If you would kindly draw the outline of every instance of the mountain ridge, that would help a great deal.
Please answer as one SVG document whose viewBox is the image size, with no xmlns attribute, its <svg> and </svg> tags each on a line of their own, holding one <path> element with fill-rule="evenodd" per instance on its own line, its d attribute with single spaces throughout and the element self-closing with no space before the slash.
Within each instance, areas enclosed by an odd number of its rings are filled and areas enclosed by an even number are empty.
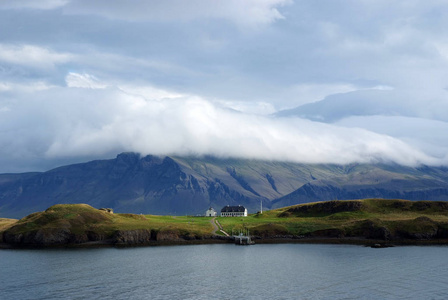
<svg viewBox="0 0 448 300">
<path fill-rule="evenodd" d="M 19 218 L 36 211 L 41 211 L 54 204 L 85 203 L 97 207 L 109 207 L 119 212 L 151 214 L 188 215 L 203 214 L 208 207 L 212 206 L 218 209 L 226 205 L 245 205 L 251 214 L 258 211 L 261 203 L 265 209 L 275 208 L 302 203 L 327 200 L 341 200 L 371 198 L 399 198 L 411 200 L 448 200 L 448 168 L 423 166 L 415 168 L 391 164 L 379 164 L 375 165 L 361 164 L 338 165 L 330 164 L 305 164 L 284 162 L 208 157 L 142 156 L 135 153 L 122 153 L 113 159 L 98 160 L 59 167 L 45 172 L 38 172 L 7 174 L 0 174 L 0 217 L 12 217 Z"/>
</svg>

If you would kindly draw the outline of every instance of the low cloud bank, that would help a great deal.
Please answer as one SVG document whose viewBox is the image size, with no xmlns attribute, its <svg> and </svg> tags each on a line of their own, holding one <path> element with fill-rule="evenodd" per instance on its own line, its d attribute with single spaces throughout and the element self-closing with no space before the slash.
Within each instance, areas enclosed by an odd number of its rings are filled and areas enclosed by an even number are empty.
<svg viewBox="0 0 448 300">
<path fill-rule="evenodd" d="M 338 125 L 315 122 L 299 118 L 275 118 L 238 112 L 198 97 L 171 93 L 151 88 L 115 86 L 98 82 L 95 78 L 84 75 L 69 74 L 66 87 L 51 87 L 34 91 L 24 90 L 9 91 L 11 98 L 0 102 L 0 138 L 3 142 L 0 152 L 1 160 L 12 162 L 25 158 L 32 161 L 44 160 L 48 162 L 78 160 L 83 157 L 99 157 L 123 151 L 132 151 L 144 154 L 169 155 L 214 155 L 220 157 L 232 157 L 313 163 L 392 162 L 407 165 L 430 164 L 428 165 L 446 164 L 446 157 L 433 157 L 430 152 L 410 145 L 401 140 L 385 134 L 380 134 L 364 129 L 343 127 Z M 15 171 L 12 167 L 0 172 Z"/>
</svg>

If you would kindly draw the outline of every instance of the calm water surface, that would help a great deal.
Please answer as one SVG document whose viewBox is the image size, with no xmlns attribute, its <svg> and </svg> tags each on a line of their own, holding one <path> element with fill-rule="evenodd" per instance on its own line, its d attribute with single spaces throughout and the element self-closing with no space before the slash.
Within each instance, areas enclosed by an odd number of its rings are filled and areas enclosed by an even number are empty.
<svg viewBox="0 0 448 300">
<path fill-rule="evenodd" d="M 0 299 L 238 299 L 448 299 L 448 247 L 401 247 L 377 249 L 346 245 L 315 245 L 281 244 L 277 245 L 257 245 L 245 247 L 230 245 L 206 245 L 113 249 L 39 250 L 0 250 Z"/>
</svg>

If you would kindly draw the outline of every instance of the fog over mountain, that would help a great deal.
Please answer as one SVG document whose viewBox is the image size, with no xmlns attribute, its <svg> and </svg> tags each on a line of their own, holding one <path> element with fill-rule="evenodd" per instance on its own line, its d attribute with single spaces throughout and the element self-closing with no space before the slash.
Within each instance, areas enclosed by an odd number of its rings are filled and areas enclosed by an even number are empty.
<svg viewBox="0 0 448 300">
<path fill-rule="evenodd" d="M 118 153 L 128 151 L 142 154 L 256 159 L 305 163 L 394 163 L 412 167 L 421 165 L 448 166 L 448 96 L 446 76 L 448 61 L 447 4 L 443 1 L 360 1 L 248 0 L 140 1 L 130 5 L 128 1 L 17 0 L 0 2 L 0 47 L 0 172 L 44 171 L 57 166 L 101 158 L 113 158 Z"/>
</svg>

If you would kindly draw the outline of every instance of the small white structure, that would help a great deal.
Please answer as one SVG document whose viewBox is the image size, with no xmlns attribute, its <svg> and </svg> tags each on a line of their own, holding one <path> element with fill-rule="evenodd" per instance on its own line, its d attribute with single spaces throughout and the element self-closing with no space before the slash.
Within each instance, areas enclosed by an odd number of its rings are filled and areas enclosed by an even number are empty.
<svg viewBox="0 0 448 300">
<path fill-rule="evenodd" d="M 208 217 L 215 217 L 217 216 L 217 212 L 211 207 L 206 211 L 205 216 Z"/>
<path fill-rule="evenodd" d="M 247 209 L 243 206 L 240 205 L 236 206 L 231 206 L 227 205 L 221 209 L 221 217 L 247 217 Z"/>
</svg>

